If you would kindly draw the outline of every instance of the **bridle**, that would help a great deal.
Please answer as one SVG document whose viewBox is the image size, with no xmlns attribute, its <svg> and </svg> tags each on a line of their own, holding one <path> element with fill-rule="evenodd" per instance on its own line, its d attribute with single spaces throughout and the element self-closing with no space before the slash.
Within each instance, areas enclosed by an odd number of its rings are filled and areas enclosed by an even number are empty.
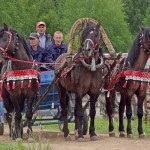
<svg viewBox="0 0 150 150">
<path fill-rule="evenodd" d="M 9 40 L 6 46 L 6 48 L 4 48 L 0 47 L 0 49 L 3 53 L 4 58 L 9 58 L 9 55 L 8 57 L 7 52 L 12 41 L 12 33 L 9 31 L 3 31 L 6 32 L 9 36 Z"/>
<path fill-rule="evenodd" d="M 144 42 L 143 37 L 144 39 L 144 34 L 145 33 L 141 32 L 140 37 L 140 45 L 141 43 L 140 47 L 144 49 L 145 52 L 150 53 L 150 48 L 148 49 L 144 46 Z M 149 42 L 150 42 L 150 40 L 146 41 Z"/>
</svg>

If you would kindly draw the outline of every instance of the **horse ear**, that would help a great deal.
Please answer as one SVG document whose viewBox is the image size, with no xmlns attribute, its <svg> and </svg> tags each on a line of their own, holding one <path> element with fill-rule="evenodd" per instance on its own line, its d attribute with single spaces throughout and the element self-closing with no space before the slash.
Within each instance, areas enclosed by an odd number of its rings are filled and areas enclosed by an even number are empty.
<svg viewBox="0 0 150 150">
<path fill-rule="evenodd" d="M 8 26 L 4 23 L 4 29 L 7 31 L 8 30 Z"/>
<path fill-rule="evenodd" d="M 140 31 L 143 31 L 144 29 L 144 27 L 139 27 Z"/>
<path fill-rule="evenodd" d="M 97 23 L 97 27 L 99 28 L 100 27 L 100 23 Z"/>
</svg>

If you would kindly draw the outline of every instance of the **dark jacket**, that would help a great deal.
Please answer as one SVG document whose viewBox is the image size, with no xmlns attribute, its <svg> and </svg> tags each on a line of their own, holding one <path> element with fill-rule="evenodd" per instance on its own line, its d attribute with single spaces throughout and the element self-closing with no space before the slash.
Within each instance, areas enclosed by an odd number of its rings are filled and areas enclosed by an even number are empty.
<svg viewBox="0 0 150 150">
<path fill-rule="evenodd" d="M 54 61 L 62 54 L 65 53 L 67 53 L 67 45 L 63 43 L 58 47 L 53 43 L 53 44 L 51 45 L 46 49 L 47 53 L 47 59 L 52 58 L 53 62 Z"/>
<path fill-rule="evenodd" d="M 45 49 L 48 49 L 49 46 L 52 45 L 52 39 L 51 35 L 50 35 L 46 33 L 45 34 L 46 38 L 45 45 Z"/>
<path fill-rule="evenodd" d="M 29 46 L 29 50 L 31 55 L 32 55 L 34 61 L 35 60 L 37 62 L 45 62 L 45 54 L 46 56 L 45 52 L 46 53 L 45 49 L 44 49 L 39 46 L 38 47 L 36 51 L 31 48 L 33 47 Z"/>
</svg>

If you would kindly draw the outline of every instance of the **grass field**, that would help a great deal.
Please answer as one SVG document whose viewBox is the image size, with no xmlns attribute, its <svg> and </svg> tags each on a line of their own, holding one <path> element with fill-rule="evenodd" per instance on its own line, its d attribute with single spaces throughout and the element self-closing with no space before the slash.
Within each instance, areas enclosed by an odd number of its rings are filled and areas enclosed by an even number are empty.
<svg viewBox="0 0 150 150">
<path fill-rule="evenodd" d="M 100 117 L 102 118 L 98 117 L 100 118 L 96 118 L 95 123 L 96 134 L 97 133 L 108 134 L 108 119 L 106 118 Z M 146 136 L 150 137 L 150 121 L 149 119 L 146 125 L 143 120 L 143 125 L 144 131 L 146 135 Z M 58 124 L 54 124 L 52 125 L 47 125 L 42 127 L 45 129 L 46 129 L 54 131 L 60 131 L 59 128 Z M 137 130 L 137 120 L 136 117 L 133 121 L 132 119 L 132 127 L 133 133 L 134 135 L 138 135 Z M 118 119 L 115 119 L 114 122 L 115 131 L 117 134 L 118 130 L 118 123 L 119 125 Z M 69 123 L 69 130 L 72 132 L 74 132 L 74 123 Z M 126 130 L 126 118 L 124 121 L 125 128 Z"/>
</svg>

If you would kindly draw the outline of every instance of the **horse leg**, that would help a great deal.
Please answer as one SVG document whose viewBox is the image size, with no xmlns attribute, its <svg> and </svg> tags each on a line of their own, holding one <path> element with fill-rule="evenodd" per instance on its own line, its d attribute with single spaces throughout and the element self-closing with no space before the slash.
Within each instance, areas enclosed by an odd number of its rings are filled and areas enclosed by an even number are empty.
<svg viewBox="0 0 150 150">
<path fill-rule="evenodd" d="M 11 96 L 13 102 L 14 108 L 14 113 L 12 115 L 12 121 L 11 126 L 12 124 L 12 130 L 14 125 L 15 129 L 16 139 L 16 141 L 20 141 L 21 140 L 22 142 L 21 127 L 21 122 L 22 118 L 21 111 L 21 107 L 24 107 L 22 106 L 23 104 L 22 99 L 18 97 L 13 94 Z"/>
<path fill-rule="evenodd" d="M 131 96 L 129 97 L 128 95 L 126 98 L 126 110 L 127 124 L 127 130 L 126 128 L 127 132 L 127 136 L 128 138 L 132 138 L 133 137 L 132 132 L 131 121 L 132 113 L 131 100 Z"/>
<path fill-rule="evenodd" d="M 11 127 L 12 117 L 11 113 L 8 112 L 5 114 L 6 118 L 9 128 L 9 136 L 12 137 L 14 136 L 12 136 Z M 13 139 L 14 139 L 14 138 L 13 137 Z"/>
<path fill-rule="evenodd" d="M 30 93 L 27 99 L 27 107 L 26 114 L 27 124 L 28 128 L 27 128 L 28 142 L 32 143 L 33 141 L 33 137 L 32 124 L 32 120 L 33 114 L 32 110 L 34 101 L 35 100 L 35 96 L 37 92 L 34 93 L 34 91 L 32 94 Z"/>
<path fill-rule="evenodd" d="M 105 92 L 106 106 L 106 111 L 108 115 L 109 121 L 109 136 L 111 137 L 115 137 L 114 127 L 113 122 L 113 115 L 115 107 L 115 89 L 114 91 L 110 91 L 110 95 L 108 98 L 107 93 L 108 92 Z"/>
<path fill-rule="evenodd" d="M 99 92 L 98 94 L 89 94 L 90 98 L 90 123 L 89 132 L 91 140 L 97 140 L 97 136 L 95 132 L 95 121 L 96 109 L 95 105 L 98 97 L 99 96 Z"/>
<path fill-rule="evenodd" d="M 11 139 L 15 139 L 17 137 L 13 136 L 14 134 L 10 131 L 12 131 L 11 125 L 12 119 L 12 113 L 10 113 L 14 111 L 14 107 L 12 102 L 10 96 L 9 92 L 4 88 L 3 87 L 2 94 L 4 105 L 4 106 L 7 112 L 5 116 L 6 116 L 6 119 L 8 123 L 9 129 L 9 136 L 13 138 Z"/>
<path fill-rule="evenodd" d="M 140 138 L 144 138 L 145 136 L 144 131 L 143 133 L 143 128 L 142 124 L 143 124 L 142 120 L 143 116 L 143 106 L 144 100 L 146 96 L 146 93 L 144 93 L 144 95 L 137 94 L 138 99 L 137 108 L 138 123 L 138 130 L 139 136 Z"/>
<path fill-rule="evenodd" d="M 74 119 L 75 125 L 75 138 L 77 141 L 78 137 L 78 123 L 77 112 L 77 108 L 75 103 L 74 109 L 74 113 L 75 121 Z"/>
<path fill-rule="evenodd" d="M 60 101 L 61 111 L 61 116 L 63 123 L 63 128 L 64 136 L 65 140 L 70 141 L 71 139 L 70 134 L 69 136 L 68 122 L 67 113 L 68 115 L 68 110 L 67 108 L 69 104 L 68 105 L 69 101 L 69 96 L 65 88 L 62 87 L 61 84 L 58 83 L 58 92 Z"/>
<path fill-rule="evenodd" d="M 125 106 L 125 98 L 124 100 L 125 95 L 121 94 L 121 97 L 119 105 L 119 129 L 120 135 L 118 136 L 123 137 L 125 137 L 125 133 L 124 128 L 123 118 Z"/>
<path fill-rule="evenodd" d="M 79 94 L 74 94 L 76 95 L 75 104 L 75 117 L 76 115 L 75 120 L 75 128 L 77 128 L 78 136 L 77 135 L 77 140 L 78 142 L 82 142 L 85 141 L 83 135 L 83 127 L 82 129 L 83 121 L 83 117 L 84 115 L 82 105 L 82 96 L 77 95 Z"/>
</svg>

